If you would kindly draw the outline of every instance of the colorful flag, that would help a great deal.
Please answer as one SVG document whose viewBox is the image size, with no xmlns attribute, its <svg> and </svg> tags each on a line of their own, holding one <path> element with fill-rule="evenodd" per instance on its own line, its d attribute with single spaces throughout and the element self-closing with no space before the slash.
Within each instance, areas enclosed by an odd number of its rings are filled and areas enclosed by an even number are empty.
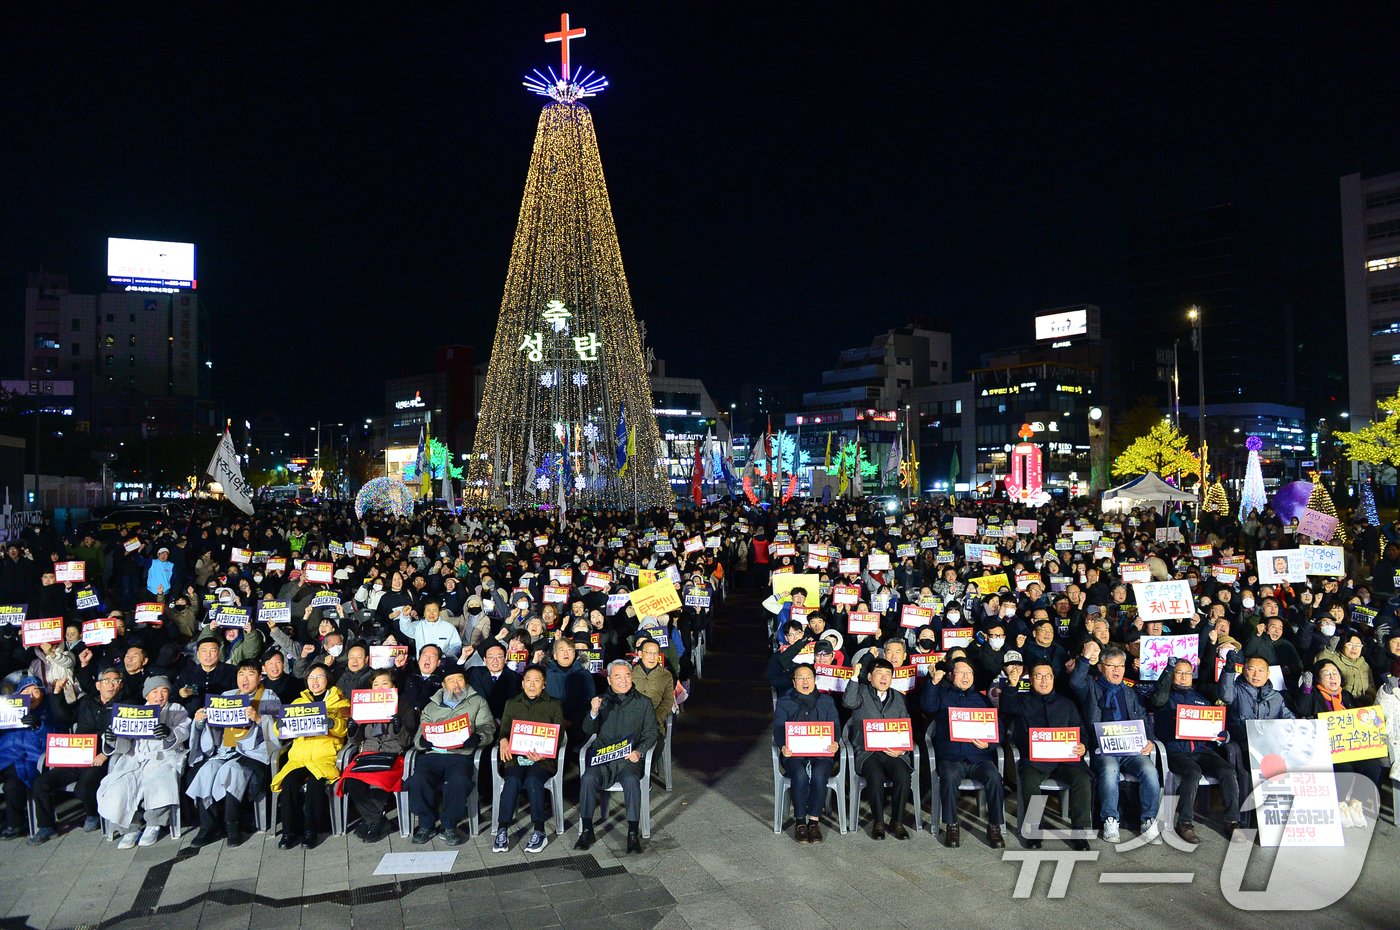
<svg viewBox="0 0 1400 930">
<path fill-rule="evenodd" d="M 625 413 L 625 406 L 619 404 L 619 415 L 615 432 L 616 444 L 616 465 L 618 476 L 625 475 L 629 457 L 629 450 L 630 444 L 628 440 L 629 435 Z"/>
</svg>

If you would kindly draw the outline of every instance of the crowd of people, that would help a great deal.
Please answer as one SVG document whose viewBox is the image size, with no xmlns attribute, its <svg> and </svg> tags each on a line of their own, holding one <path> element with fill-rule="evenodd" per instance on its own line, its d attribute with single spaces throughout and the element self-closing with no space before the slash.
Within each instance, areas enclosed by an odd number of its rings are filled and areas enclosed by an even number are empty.
<svg viewBox="0 0 1400 930">
<path fill-rule="evenodd" d="M 11 719 L 0 722 L 0 772 L 7 816 L 0 838 L 45 843 L 58 832 L 57 802 L 70 789 L 82 804 L 84 831 L 107 828 L 121 849 L 155 844 L 187 815 L 198 816 L 194 845 L 239 844 L 269 816 L 266 798 L 275 798 L 281 848 L 314 847 L 334 824 L 335 804 L 353 806 L 353 832 L 368 843 L 386 838 L 398 794 L 406 794 L 414 843 L 464 844 L 469 800 L 496 767 L 503 784 L 492 850 L 507 851 L 521 792 L 527 797 L 531 827 L 523 849 L 538 853 L 548 842 L 549 780 L 589 745 L 578 780 L 582 849 L 595 842 L 594 813 L 601 790 L 622 786 L 630 850 L 639 852 L 643 759 L 661 743 L 668 719 L 689 694 L 694 666 L 722 597 L 736 537 L 725 522 L 659 511 L 641 528 L 629 512 L 577 514 L 560 526 L 549 512 L 464 512 L 424 509 L 412 516 L 362 515 L 333 502 L 306 508 L 264 503 L 251 518 L 208 504 L 128 535 L 63 540 L 45 523 L 11 543 L 0 566 L 0 647 Z M 682 607 L 638 615 L 627 592 L 666 579 L 687 596 Z M 62 764 L 49 764 L 49 734 L 93 737 L 90 755 L 74 763 L 66 739 Z"/>
<path fill-rule="evenodd" d="M 509 850 L 522 792 L 528 805 L 527 853 L 547 846 L 556 775 L 572 776 L 581 828 L 575 848 L 591 847 L 601 792 L 623 790 L 628 851 L 641 851 L 643 765 L 689 692 L 716 612 L 735 587 L 755 591 L 767 610 L 767 676 L 774 698 L 773 748 L 790 783 L 796 841 L 822 843 L 830 784 L 849 766 L 864 780 L 873 840 L 904 839 L 911 789 L 930 783 L 945 846 L 961 846 L 958 792 L 969 781 L 986 793 L 988 844 L 1004 847 L 1007 794 L 1029 799 L 1049 780 L 1067 789 L 1063 807 L 1077 849 L 1094 833 L 1113 843 L 1130 811 L 1142 842 L 1163 842 L 1164 792 L 1176 803 L 1170 839 L 1196 845 L 1196 792 L 1204 776 L 1219 781 L 1222 833 L 1234 835 L 1250 785 L 1246 723 L 1379 704 L 1399 722 L 1400 626 L 1392 600 L 1400 564 L 1400 527 L 1348 526 L 1340 573 L 1262 584 L 1256 553 L 1297 544 L 1297 530 L 1267 512 L 1245 524 L 1207 514 L 1198 527 L 1150 508 L 1110 515 L 1084 504 L 1034 508 L 989 501 L 796 501 L 773 507 L 728 499 L 678 510 L 573 512 L 561 523 L 547 510 L 355 514 L 347 505 L 261 505 L 252 518 L 209 504 L 128 535 L 63 539 L 46 523 L 27 530 L 0 558 L 0 655 L 9 703 L 0 731 L 6 838 L 41 844 L 56 836 L 63 792 L 76 794 L 87 832 L 107 828 L 121 849 L 154 844 L 189 816 L 198 819 L 194 845 L 238 844 L 272 817 L 281 822 L 280 848 L 316 846 L 344 803 L 354 835 L 371 844 L 387 837 L 399 794 L 406 796 L 412 843 L 466 843 L 463 827 L 493 767 L 503 788 L 492 812 L 494 852 Z M 1134 581 L 1185 580 L 1192 600 L 1168 623 L 1139 613 Z M 1174 723 L 1182 705 L 1225 708 L 1224 726 L 1210 738 L 1177 738 Z M 1194 647 L 1149 676 L 1141 666 L 1144 638 L 1191 634 Z M 1142 723 L 1147 741 L 1131 754 L 1101 751 L 1094 725 Z M 48 765 L 50 734 L 92 738 L 90 757 Z M 660 582 L 676 589 L 675 609 L 637 613 L 632 595 Z M 1031 742 L 1048 729 L 1076 734 L 1056 758 Z M 1337 764 L 1377 783 L 1390 774 L 1384 759 Z M 1377 813 L 1346 797 L 1342 814 L 1353 823 Z M 1022 843 L 1040 846 L 1039 823 L 1021 823 Z M 927 782 L 917 747 L 929 746 Z M 758 612 L 730 622 L 762 624 Z"/>
</svg>

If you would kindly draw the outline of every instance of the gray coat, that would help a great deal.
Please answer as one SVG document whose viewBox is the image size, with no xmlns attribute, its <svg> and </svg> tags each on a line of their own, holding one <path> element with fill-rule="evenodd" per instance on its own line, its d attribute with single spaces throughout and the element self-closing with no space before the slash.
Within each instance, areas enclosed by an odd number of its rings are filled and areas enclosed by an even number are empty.
<svg viewBox="0 0 1400 930">
<path fill-rule="evenodd" d="M 585 736 L 595 736 L 589 754 L 601 748 L 628 740 L 643 759 L 655 747 L 658 736 L 654 704 L 634 687 L 620 695 L 610 690 L 603 698 L 598 717 L 585 712 L 581 727 Z M 640 776 L 642 764 L 619 759 L 596 766 L 602 786 L 613 785 L 627 767 L 634 766 Z"/>
<path fill-rule="evenodd" d="M 98 788 L 97 797 L 99 813 L 123 832 L 129 831 L 138 811 L 170 806 L 179 803 L 180 778 L 185 766 L 191 724 L 188 713 L 182 705 L 170 702 L 160 713 L 160 719 L 172 732 L 165 738 L 140 739 L 118 738 L 111 753 L 107 773 Z"/>
<path fill-rule="evenodd" d="M 853 733 L 852 746 L 855 756 L 854 764 L 858 771 L 873 753 L 864 750 L 862 736 L 862 721 L 869 719 L 896 718 L 910 718 L 909 712 L 903 695 L 892 688 L 886 692 L 886 699 L 881 702 L 874 687 L 867 680 L 850 682 L 843 695 L 843 705 L 852 711 L 848 725 Z M 913 752 L 907 752 L 901 757 L 912 769 L 914 762 Z"/>
<path fill-rule="evenodd" d="M 1228 706 L 1227 725 L 1233 738 L 1245 740 L 1245 722 L 1250 720 L 1295 719 L 1295 715 L 1287 707 L 1281 694 L 1266 682 L 1257 688 L 1247 683 L 1242 674 L 1237 676 L 1228 672 L 1222 673 L 1219 684 L 1221 700 Z M 1227 658 L 1227 668 L 1233 656 L 1232 652 Z"/>
<path fill-rule="evenodd" d="M 227 794 L 244 801 L 249 779 L 244 767 L 233 763 L 238 756 L 270 767 L 272 760 L 280 755 L 282 747 L 277 734 L 278 719 L 282 712 L 282 702 L 271 690 L 263 688 L 258 696 L 257 707 L 260 717 L 258 725 L 248 728 L 244 736 L 232 747 L 223 746 L 225 729 L 202 722 L 195 723 L 191 740 L 189 756 L 190 765 L 198 767 L 186 793 L 190 798 L 207 803 L 221 801 Z M 241 693 L 232 688 L 224 696 L 234 696 Z"/>
</svg>

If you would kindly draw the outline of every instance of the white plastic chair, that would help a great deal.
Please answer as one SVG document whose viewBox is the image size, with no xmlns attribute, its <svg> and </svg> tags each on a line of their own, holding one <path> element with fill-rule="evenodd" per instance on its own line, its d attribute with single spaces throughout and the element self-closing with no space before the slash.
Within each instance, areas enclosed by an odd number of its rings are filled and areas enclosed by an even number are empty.
<svg viewBox="0 0 1400 930">
<path fill-rule="evenodd" d="M 931 776 L 929 812 L 930 832 L 937 836 L 941 813 L 941 778 L 938 772 L 934 737 L 936 721 L 927 727 L 924 742 Z M 985 788 L 982 784 L 969 778 L 965 778 L 958 784 L 958 791 L 972 793 L 977 804 L 979 818 L 988 816 Z M 999 777 L 1004 778 L 1004 750 L 999 743 L 996 747 L 996 766 Z"/>
<path fill-rule="evenodd" d="M 479 821 L 480 817 L 479 802 L 479 780 L 474 780 L 473 787 L 467 798 L 467 813 L 468 837 L 474 837 L 479 831 Z M 403 777 L 406 795 L 408 785 L 419 750 L 411 747 L 405 754 Z M 472 751 L 469 762 L 473 772 L 479 772 L 479 759 L 480 747 Z M 401 834 L 405 827 L 401 825 Z M 407 806 L 407 798 L 404 805 Z"/>
<path fill-rule="evenodd" d="M 650 838 L 652 752 L 643 754 L 644 770 L 640 780 L 641 794 L 640 829 L 642 838 Z M 599 791 L 599 814 L 598 819 L 600 823 L 606 820 L 610 793 L 624 791 L 620 781 L 610 785 Z M 578 755 L 580 778 L 587 769 L 587 753 L 596 738 L 596 734 L 590 737 L 580 749 Z M 579 832 L 582 833 L 582 823 L 584 818 L 593 812 L 585 812 L 580 805 L 579 814 Z"/>
<path fill-rule="evenodd" d="M 860 824 L 861 796 L 868 782 L 857 769 L 853 744 L 856 721 L 852 720 L 844 728 L 841 741 L 841 764 L 848 774 L 848 806 L 850 830 L 859 830 Z M 912 751 L 912 769 L 910 782 L 915 831 L 922 830 L 922 804 L 920 766 L 921 753 L 915 740 Z M 883 787 L 890 787 L 890 782 L 886 781 Z"/>
<path fill-rule="evenodd" d="M 567 735 L 561 728 L 558 750 L 556 757 L 556 772 L 546 783 L 553 804 L 556 835 L 562 835 L 565 831 L 564 800 L 563 789 L 565 761 L 567 757 Z M 499 819 L 499 814 L 504 780 L 499 771 L 496 754 L 493 753 L 491 763 L 493 791 L 492 813 Z M 532 810 L 532 817 L 537 814 Z"/>
<path fill-rule="evenodd" d="M 408 837 L 411 833 L 407 786 L 408 763 L 406 761 L 402 780 L 404 788 L 395 794 L 395 807 L 400 837 Z M 343 835 L 349 828 L 349 799 L 347 795 L 333 796 L 332 811 L 333 835 Z M 337 768 L 343 773 L 358 752 L 357 747 L 346 745 L 341 751 L 337 760 Z M 339 820 L 337 829 L 336 820 L 337 816 Z"/>
<path fill-rule="evenodd" d="M 791 779 L 784 773 L 777 746 L 772 748 L 772 759 L 774 783 L 774 834 L 781 834 L 784 820 L 787 796 L 791 790 Z M 848 819 L 846 797 L 840 786 L 846 773 L 834 771 L 827 785 L 828 791 L 834 795 L 838 818 L 839 832 L 843 835 L 848 832 Z M 846 761 L 838 751 L 837 758 L 838 766 Z"/>
<path fill-rule="evenodd" d="M 673 785 L 672 746 L 673 728 L 674 722 L 679 713 L 679 707 L 674 704 L 671 713 L 667 716 L 664 728 L 663 736 L 654 750 L 660 758 L 661 770 L 660 774 L 662 783 L 666 792 L 671 792 Z"/>
<path fill-rule="evenodd" d="M 1027 803 L 1023 783 L 1019 771 L 1019 763 L 1021 759 L 1019 748 L 1012 744 L 1012 763 L 1017 772 L 1017 834 L 1023 834 Z M 1042 782 L 1038 793 L 1045 793 L 1061 795 L 1061 811 L 1067 817 L 1068 811 L 1068 799 L 1069 785 L 1049 777 Z M 1087 752 L 1080 762 L 1088 769 L 1089 765 Z"/>
</svg>

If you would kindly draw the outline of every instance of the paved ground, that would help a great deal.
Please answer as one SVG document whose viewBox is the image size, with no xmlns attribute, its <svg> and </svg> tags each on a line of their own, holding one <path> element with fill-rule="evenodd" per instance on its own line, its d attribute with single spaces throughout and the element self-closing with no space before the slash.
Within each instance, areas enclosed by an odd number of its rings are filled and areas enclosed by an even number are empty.
<svg viewBox="0 0 1400 930">
<path fill-rule="evenodd" d="M 421 851 L 397 836 L 370 847 L 353 838 L 331 838 L 311 852 L 276 850 L 274 838 L 259 834 L 235 851 L 218 844 L 197 852 L 167 839 L 152 848 L 120 852 L 96 835 L 71 833 L 36 850 L 19 841 L 0 845 L 0 928 L 141 927 L 221 928 L 510 927 L 816 928 L 861 923 L 880 928 L 944 923 L 1005 928 L 1033 921 L 1045 927 L 1184 927 L 1307 923 L 1314 928 L 1394 925 L 1397 829 L 1387 821 L 1377 829 L 1360 881 L 1342 901 L 1314 915 L 1244 913 L 1224 901 L 1218 878 L 1227 843 L 1213 832 L 1191 855 L 1165 846 L 1118 853 L 1096 843 L 1097 860 L 1076 863 L 1061 898 L 1050 898 L 1054 865 L 1041 865 L 1022 890 L 1031 900 L 1014 898 L 1023 865 L 985 847 L 980 826 L 965 826 L 963 849 L 946 851 L 927 831 L 904 843 L 827 830 L 827 843 L 813 848 L 773 834 L 770 754 L 771 702 L 763 682 L 762 621 L 754 600 L 744 599 L 721 622 L 702 679 L 677 728 L 675 791 L 653 793 L 653 836 L 642 855 L 622 856 L 622 837 L 613 829 L 586 855 L 572 853 L 572 835 L 530 858 L 518 850 L 493 856 L 486 834 L 461 849 L 451 874 L 394 878 L 372 875 L 383 852 Z M 1122 873 L 1195 873 L 1191 883 L 1123 884 Z M 1255 847 L 1246 888 L 1265 887 L 1270 857 Z M 1335 872 L 1312 876 L 1322 890 L 1337 882 Z"/>
</svg>

